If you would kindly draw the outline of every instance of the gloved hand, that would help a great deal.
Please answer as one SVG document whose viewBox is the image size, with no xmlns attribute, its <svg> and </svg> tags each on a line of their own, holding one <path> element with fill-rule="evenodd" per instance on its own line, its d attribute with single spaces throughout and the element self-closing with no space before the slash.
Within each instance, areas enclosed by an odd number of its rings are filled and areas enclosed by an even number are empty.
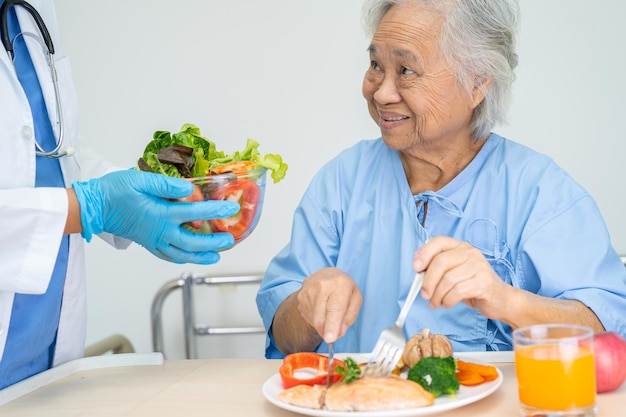
<svg viewBox="0 0 626 417">
<path fill-rule="evenodd" d="M 183 179 L 131 169 L 111 173 L 99 178 L 72 184 L 80 207 L 83 231 L 82 235 L 87 241 L 91 240 L 92 235 L 107 232 L 136 242 L 158 257 L 176 263 L 214 264 L 221 258 L 216 251 L 228 248 L 234 245 L 234 237 L 228 233 L 200 234 L 186 230 L 181 224 L 195 220 L 207 220 L 232 216 L 239 211 L 239 204 L 227 201 L 211 201 L 190 203 L 167 201 L 192 195 L 193 184 Z"/>
</svg>

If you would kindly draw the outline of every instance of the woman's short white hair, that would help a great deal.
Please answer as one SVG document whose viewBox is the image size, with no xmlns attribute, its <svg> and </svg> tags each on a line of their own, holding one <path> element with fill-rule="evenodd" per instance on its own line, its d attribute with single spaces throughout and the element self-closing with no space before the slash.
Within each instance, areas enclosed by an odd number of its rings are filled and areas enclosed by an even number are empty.
<svg viewBox="0 0 626 417">
<path fill-rule="evenodd" d="M 475 139 L 486 137 L 496 124 L 504 121 L 510 100 L 512 84 L 515 78 L 514 70 L 518 62 L 515 41 L 518 28 L 519 6 L 517 0 L 366 0 L 363 9 L 363 19 L 364 27 L 369 36 L 373 36 L 383 16 L 393 5 L 411 2 L 422 4 L 441 12 L 444 20 L 440 41 L 440 48 L 442 55 L 454 70 L 458 82 L 470 94 L 477 85 L 487 88 L 489 84 L 482 81 L 491 80 L 491 85 L 486 93 L 485 98 L 475 110 L 472 117 L 471 126 Z"/>
</svg>

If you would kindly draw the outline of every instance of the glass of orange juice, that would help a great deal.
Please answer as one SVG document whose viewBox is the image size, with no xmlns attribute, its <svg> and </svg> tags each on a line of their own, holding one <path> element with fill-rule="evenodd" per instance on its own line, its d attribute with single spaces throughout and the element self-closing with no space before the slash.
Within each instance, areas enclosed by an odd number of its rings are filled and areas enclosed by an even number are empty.
<svg viewBox="0 0 626 417">
<path fill-rule="evenodd" d="M 596 415 L 595 399 L 596 391 L 595 370 L 593 346 L 593 329 L 582 326 L 559 324 L 547 324 L 527 327 L 514 330 L 513 337 L 517 382 L 522 416 L 569 417 L 591 417 Z"/>
</svg>

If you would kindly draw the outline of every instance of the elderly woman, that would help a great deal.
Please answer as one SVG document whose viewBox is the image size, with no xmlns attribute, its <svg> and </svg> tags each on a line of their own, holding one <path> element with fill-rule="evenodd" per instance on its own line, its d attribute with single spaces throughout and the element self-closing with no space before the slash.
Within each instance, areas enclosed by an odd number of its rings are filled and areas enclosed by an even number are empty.
<svg viewBox="0 0 626 417">
<path fill-rule="evenodd" d="M 271 261 L 256 300 L 268 332 L 266 357 L 278 357 L 296 351 L 326 351 L 327 343 L 334 342 L 337 352 L 371 352 L 381 330 L 394 324 L 416 271 L 425 271 L 422 293 L 413 305 L 404 328 L 407 337 L 425 328 L 448 337 L 456 351 L 511 350 L 511 329 L 538 323 L 574 323 L 592 327 L 595 331 L 614 330 L 626 337 L 626 270 L 611 245 L 606 226 L 592 197 L 551 159 L 491 132 L 494 124 L 503 120 L 517 61 L 514 43 L 519 8 L 514 0 L 370 0 L 363 11 L 373 36 L 369 48 L 370 64 L 362 84 L 370 115 L 380 128 L 382 138 L 360 142 L 328 162 L 314 178 L 295 213 L 291 242 Z"/>
</svg>

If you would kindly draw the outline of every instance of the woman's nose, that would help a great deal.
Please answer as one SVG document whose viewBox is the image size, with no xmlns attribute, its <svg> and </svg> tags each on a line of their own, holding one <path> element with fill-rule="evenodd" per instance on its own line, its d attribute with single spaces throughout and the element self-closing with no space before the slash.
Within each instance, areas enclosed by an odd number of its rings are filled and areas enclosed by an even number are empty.
<svg viewBox="0 0 626 417">
<path fill-rule="evenodd" d="M 394 77 L 390 76 L 385 76 L 377 87 L 374 93 L 374 97 L 375 101 L 381 104 L 385 104 L 397 102 L 401 101 L 401 97 L 397 88 L 396 81 Z"/>
</svg>

